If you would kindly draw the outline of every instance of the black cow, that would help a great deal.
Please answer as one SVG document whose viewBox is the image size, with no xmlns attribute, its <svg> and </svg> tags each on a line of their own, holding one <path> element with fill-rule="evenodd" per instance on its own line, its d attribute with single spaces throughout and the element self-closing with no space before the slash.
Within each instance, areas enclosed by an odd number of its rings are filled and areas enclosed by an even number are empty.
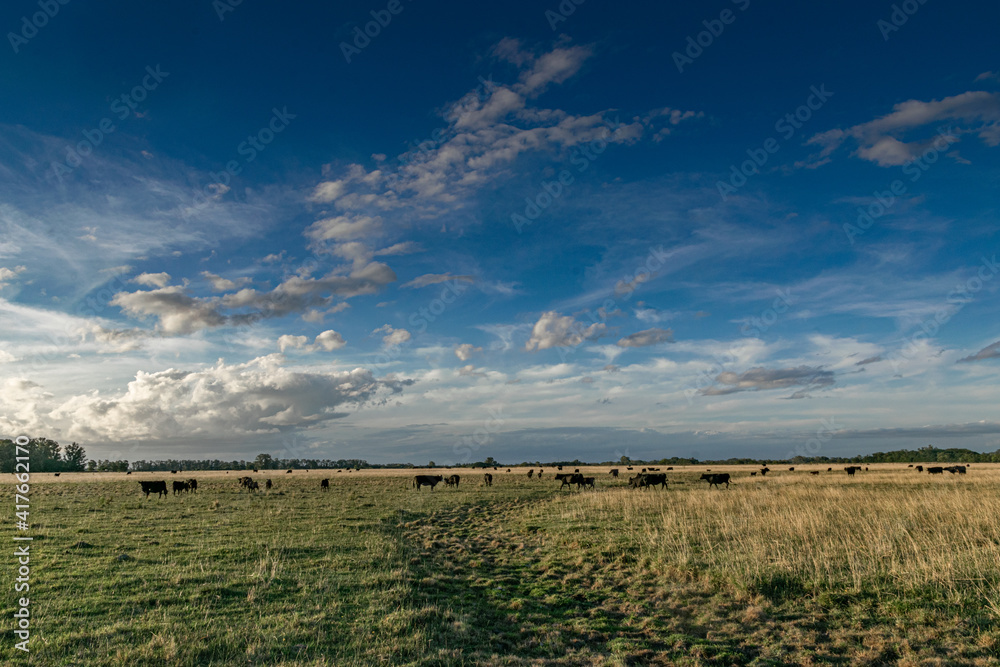
<svg viewBox="0 0 1000 667">
<path fill-rule="evenodd" d="M 913 464 L 908 464 L 907 468 L 908 467 L 910 468 L 914 467 Z"/>
<path fill-rule="evenodd" d="M 945 468 L 949 473 L 954 474 L 956 473 L 961 474 L 966 474 L 966 467 L 962 465 L 957 465 L 951 466 Z"/>
<path fill-rule="evenodd" d="M 126 472 L 126 475 L 131 475 L 132 473 L 133 472 L 130 471 Z"/>
<path fill-rule="evenodd" d="M 181 491 L 189 491 L 189 486 L 187 482 L 179 481 L 174 481 L 172 484 L 173 494 L 175 495 Z"/>
<path fill-rule="evenodd" d="M 853 477 L 857 471 L 861 470 L 861 466 L 848 466 L 844 468 L 848 475 Z"/>
<path fill-rule="evenodd" d="M 253 468 L 252 470 L 254 473 L 258 473 L 259 472 L 257 468 Z"/>
<path fill-rule="evenodd" d="M 247 486 L 248 493 L 256 491 L 259 491 L 259 486 L 258 482 L 254 481 L 251 481 Z"/>
<path fill-rule="evenodd" d="M 196 492 L 198 487 L 198 485 L 197 480 L 192 478 L 192 479 L 187 480 L 187 483 L 191 491 Z"/>
<path fill-rule="evenodd" d="M 631 466 L 627 466 L 626 470 L 631 471 L 633 470 L 633 467 Z"/>
<path fill-rule="evenodd" d="M 794 467 L 789 467 L 788 471 L 789 470 L 790 471 L 794 471 Z"/>
<path fill-rule="evenodd" d="M 765 475 L 769 472 L 769 468 L 765 467 L 762 467 L 760 471 L 761 476 L 767 476 Z"/>
<path fill-rule="evenodd" d="M 585 477 L 582 475 L 575 474 L 574 476 L 578 489 L 590 487 L 591 489 L 595 489 L 595 477 Z"/>
<path fill-rule="evenodd" d="M 666 470 L 671 471 L 674 469 L 672 468 L 674 467 L 670 466 L 666 468 Z"/>
<path fill-rule="evenodd" d="M 286 474 L 291 474 L 293 470 L 289 469 L 287 471 L 286 469 Z"/>
<path fill-rule="evenodd" d="M 612 469 L 608 472 L 613 478 L 617 478 L 619 475 L 619 470 L 617 469 Z"/>
<path fill-rule="evenodd" d="M 436 484 L 441 482 L 443 478 L 441 475 L 416 475 L 414 479 L 413 486 L 419 491 L 423 485 L 430 486 L 432 491 Z"/>
<path fill-rule="evenodd" d="M 730 473 L 717 473 L 715 474 L 703 474 L 700 479 L 709 481 L 710 488 L 713 486 L 719 487 L 720 484 L 725 484 L 728 489 L 730 481 Z"/>
<path fill-rule="evenodd" d="M 538 477 L 540 480 L 544 471 L 543 469 L 540 469 L 538 473 Z"/>
<path fill-rule="evenodd" d="M 555 475 L 556 481 L 561 481 L 560 490 L 565 486 L 569 486 L 574 483 L 573 479 L 576 475 L 572 473 L 559 473 Z"/>
<path fill-rule="evenodd" d="M 667 487 L 667 477 L 665 473 L 648 473 L 644 475 L 640 475 L 641 478 L 638 485 L 644 488 L 653 487 L 658 485 L 665 490 Z"/>
<path fill-rule="evenodd" d="M 321 480 L 321 490 L 324 491 L 328 491 L 329 489 L 329 478 L 325 478 Z"/>
<path fill-rule="evenodd" d="M 54 472 L 54 477 L 56 477 L 60 476 L 60 473 L 56 472 L 55 474 Z"/>
<path fill-rule="evenodd" d="M 757 474 L 757 472 L 750 472 L 750 476 L 756 476 Z"/>
<path fill-rule="evenodd" d="M 238 481 L 241 486 L 245 488 L 249 487 L 249 486 L 253 481 L 251 477 L 247 476 L 241 476 Z"/>
<path fill-rule="evenodd" d="M 265 489 L 269 491 L 272 487 L 272 483 L 271 479 L 267 479 L 265 482 Z"/>
<path fill-rule="evenodd" d="M 492 486 L 493 476 L 489 473 L 485 473 L 484 476 L 484 482 L 486 486 Z"/>
<path fill-rule="evenodd" d="M 178 471 L 176 470 L 170 470 L 171 474 L 177 474 Z"/>
<path fill-rule="evenodd" d="M 140 481 L 141 488 L 146 497 L 149 497 L 150 493 L 155 492 L 160 496 L 167 496 L 168 494 L 167 486 L 165 481 Z"/>
<path fill-rule="evenodd" d="M 922 465 L 917 465 L 914 469 L 918 472 L 923 472 L 923 468 L 924 469 Z"/>
<path fill-rule="evenodd" d="M 942 467 L 928 467 L 926 471 L 930 474 L 943 474 L 944 468 Z"/>
<path fill-rule="evenodd" d="M 832 467 L 830 467 L 826 470 L 829 472 L 832 472 Z"/>
<path fill-rule="evenodd" d="M 810 471 L 810 474 L 813 475 L 818 475 L 821 473 L 818 471 Z"/>
<path fill-rule="evenodd" d="M 511 470 L 509 467 L 507 470 L 507 473 L 510 473 L 511 471 Z"/>
<path fill-rule="evenodd" d="M 460 476 L 454 473 L 444 480 L 447 486 L 454 486 L 458 488 L 460 480 Z"/>
<path fill-rule="evenodd" d="M 534 474 L 534 470 L 532 469 L 530 469 L 527 474 L 528 478 L 530 479 L 532 478 Z"/>
<path fill-rule="evenodd" d="M 561 471 L 563 470 L 563 466 L 559 465 L 558 467 L 557 465 L 557 470 Z"/>
</svg>

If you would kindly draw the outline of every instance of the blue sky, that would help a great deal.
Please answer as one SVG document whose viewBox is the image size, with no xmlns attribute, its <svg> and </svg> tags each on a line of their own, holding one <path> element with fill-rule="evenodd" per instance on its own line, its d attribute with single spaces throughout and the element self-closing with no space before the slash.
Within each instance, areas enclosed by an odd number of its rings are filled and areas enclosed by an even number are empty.
<svg viewBox="0 0 1000 667">
<path fill-rule="evenodd" d="M 491 456 L 503 461 L 620 458 L 839 455 L 928 445 L 1000 448 L 997 223 L 1000 67 L 994 32 L 1000 9 L 981 3 L 844 3 L 820 7 L 746 0 L 621 7 L 595 2 L 510 3 L 500 8 L 445 2 L 248 3 L 190 2 L 161 5 L 58 3 L 9 2 L 0 12 L 7 43 L 0 79 L 0 432 L 80 441 L 98 458 L 242 457 L 265 451 L 288 456 L 461 464 Z"/>
</svg>

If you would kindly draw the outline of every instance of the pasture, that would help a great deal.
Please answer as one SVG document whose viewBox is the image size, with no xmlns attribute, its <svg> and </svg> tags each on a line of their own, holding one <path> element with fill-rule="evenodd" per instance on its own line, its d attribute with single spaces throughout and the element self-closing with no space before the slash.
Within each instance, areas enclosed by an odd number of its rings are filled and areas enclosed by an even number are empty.
<svg viewBox="0 0 1000 667">
<path fill-rule="evenodd" d="M 818 664 L 1000 665 L 1000 465 L 975 464 L 966 475 L 927 475 L 901 465 L 873 466 L 849 479 L 841 466 L 774 467 L 766 477 L 748 475 L 758 467 L 709 466 L 732 475 L 732 488 L 709 489 L 702 466 L 667 471 L 668 489 L 629 489 L 626 468 L 615 481 L 604 467 L 580 468 L 597 479 L 597 490 L 560 490 L 549 467 L 541 480 L 526 477 L 527 468 L 493 470 L 493 487 L 483 485 L 482 470 L 302 471 L 62 474 L 31 474 L 31 654 L 15 651 L 9 631 L 0 650 L 0 663 L 43 665 L 780 665 Z M 138 481 L 198 479 L 198 492 L 145 499 Z M 461 474 L 460 486 L 412 489 L 413 474 Z M 3 616 L 12 618 L 16 560 L 3 558 Z M 13 529 L 13 477 L 6 475 L 1 512 L 9 543 Z M 247 493 L 236 480 L 247 473 L 260 482 L 261 492 Z M 322 478 L 330 478 L 329 493 L 319 490 Z"/>
</svg>

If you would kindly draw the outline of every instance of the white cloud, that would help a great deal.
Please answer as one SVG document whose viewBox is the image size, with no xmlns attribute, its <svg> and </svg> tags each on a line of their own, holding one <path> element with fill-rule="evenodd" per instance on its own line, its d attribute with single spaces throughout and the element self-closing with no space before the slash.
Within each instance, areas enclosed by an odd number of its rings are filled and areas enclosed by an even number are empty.
<svg viewBox="0 0 1000 667">
<path fill-rule="evenodd" d="M 529 351 L 549 349 L 555 347 L 570 347 L 578 345 L 585 340 L 593 340 L 605 335 L 607 329 L 605 323 L 594 323 L 587 327 L 568 316 L 561 316 L 555 311 L 549 311 L 542 314 L 535 324 L 525 349 Z"/>
<path fill-rule="evenodd" d="M 0 288 L 4 287 L 8 282 L 17 277 L 17 275 L 27 270 L 25 266 L 17 266 L 12 269 L 4 267 L 0 267 Z"/>
<path fill-rule="evenodd" d="M 903 134 L 936 123 L 953 123 L 946 128 L 944 136 L 953 144 L 961 134 L 975 133 L 988 146 L 1000 146 L 1000 95 L 983 91 L 970 91 L 955 96 L 930 101 L 910 100 L 894 105 L 892 113 L 868 122 L 852 126 L 845 130 L 835 129 L 814 135 L 807 143 L 822 147 L 819 158 L 823 160 L 850 138 L 857 143 L 857 156 L 884 167 L 902 165 L 917 157 L 933 145 L 933 138 L 906 142 L 900 139 Z"/>
<path fill-rule="evenodd" d="M 172 369 L 151 373 L 139 372 L 123 393 L 104 397 L 96 392 L 71 398 L 51 412 L 50 418 L 65 421 L 70 437 L 114 440 L 187 437 L 241 433 L 275 432 L 281 427 L 308 427 L 347 416 L 343 407 L 371 402 L 380 392 L 399 393 L 406 382 L 375 379 L 369 371 L 362 369 L 323 373 L 294 371 L 283 367 L 281 355 L 269 355 L 242 364 L 226 365 L 221 361 L 211 368 L 195 371 Z"/>
<path fill-rule="evenodd" d="M 391 325 L 387 324 L 374 330 L 371 334 L 385 333 L 382 339 L 384 344 L 389 347 L 397 346 L 411 339 L 411 335 L 406 329 L 395 329 Z"/>
<path fill-rule="evenodd" d="M 200 274 L 210 282 L 214 291 L 223 292 L 233 290 L 243 286 L 250 282 L 250 278 L 246 277 L 241 277 L 235 281 L 224 278 L 207 271 L 204 271 Z M 165 285 L 158 285 L 161 287 Z"/>
<path fill-rule="evenodd" d="M 673 331 L 669 329 L 652 328 L 647 330 L 634 333 L 618 341 L 617 345 L 621 347 L 643 347 L 650 346 L 666 342 L 670 343 L 674 342 L 673 337 Z"/>
<path fill-rule="evenodd" d="M 160 288 L 166 287 L 171 282 L 171 276 L 165 272 L 159 273 L 143 273 L 132 279 L 132 282 L 142 285 Z"/>
<path fill-rule="evenodd" d="M 482 353 L 482 348 L 473 346 L 472 344 L 466 343 L 456 346 L 454 352 L 457 358 L 462 361 L 468 361 L 475 353 Z"/>
<path fill-rule="evenodd" d="M 402 288 L 409 288 L 413 289 L 449 281 L 456 281 L 475 282 L 476 277 L 471 275 L 451 275 L 449 272 L 444 274 L 428 274 L 422 275 L 408 282 L 401 285 Z"/>
</svg>

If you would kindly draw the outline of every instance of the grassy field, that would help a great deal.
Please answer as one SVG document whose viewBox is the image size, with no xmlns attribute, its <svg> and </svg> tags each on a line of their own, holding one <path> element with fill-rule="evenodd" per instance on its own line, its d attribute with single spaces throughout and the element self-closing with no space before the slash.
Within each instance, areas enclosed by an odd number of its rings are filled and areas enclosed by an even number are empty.
<svg viewBox="0 0 1000 667">
<path fill-rule="evenodd" d="M 499 470 L 492 488 L 483 487 L 481 472 L 464 471 L 460 488 L 411 489 L 412 471 L 259 473 L 275 482 L 272 492 L 253 495 L 238 490 L 235 473 L 31 475 L 31 654 L 15 651 L 9 630 L 0 649 L 0 663 L 46 665 L 780 665 L 820 664 L 1000 665 L 1000 466 L 974 465 L 966 476 L 929 476 L 901 466 L 873 466 L 853 479 L 815 466 L 749 478 L 749 468 L 711 468 L 733 473 L 733 487 L 716 491 L 697 479 L 705 468 L 671 470 L 668 490 L 633 490 L 600 467 L 597 491 L 560 491 L 548 468 L 542 481 Z M 200 480 L 197 494 L 144 499 L 137 480 L 190 478 Z M 13 618 L 15 558 L 3 558 L 3 618 Z M 9 546 L 13 532 L 13 477 L 7 475 L 0 512 Z M 330 492 L 319 491 L 321 477 L 331 478 Z"/>
</svg>

